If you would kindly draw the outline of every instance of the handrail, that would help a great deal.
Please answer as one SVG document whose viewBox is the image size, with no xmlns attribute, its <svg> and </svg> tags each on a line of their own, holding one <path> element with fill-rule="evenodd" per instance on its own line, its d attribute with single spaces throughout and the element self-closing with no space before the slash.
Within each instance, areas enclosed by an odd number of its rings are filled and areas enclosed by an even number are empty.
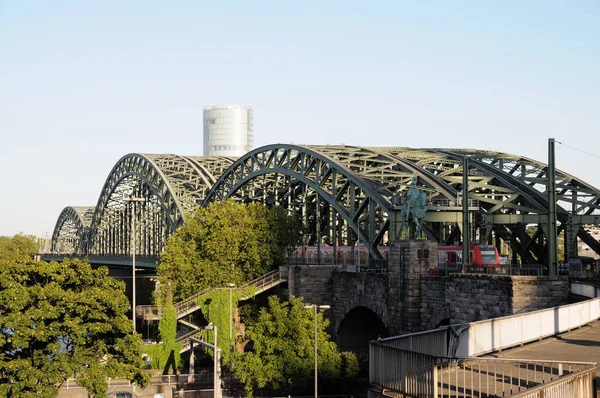
<svg viewBox="0 0 600 398">
<path fill-rule="evenodd" d="M 570 287 L 574 293 L 597 297 L 582 302 L 498 318 L 440 328 L 416 333 L 376 340 L 370 343 L 370 379 L 373 384 L 403 392 L 406 385 L 411 384 L 420 393 L 430 391 L 444 375 L 422 367 L 424 363 L 431 363 L 434 356 L 439 363 L 486 361 L 494 361 L 494 366 L 515 363 L 532 364 L 536 361 L 518 359 L 477 358 L 478 355 L 520 345 L 585 325 L 600 318 L 600 288 L 574 282 Z M 555 361 L 541 361 L 545 364 L 552 366 L 556 365 L 561 376 L 563 366 L 576 367 L 578 372 L 580 366 L 595 368 L 596 364 L 589 362 Z M 401 376 L 390 374 L 388 369 L 400 369 Z M 561 394 L 555 395 L 544 395 L 558 398 Z M 536 397 L 540 395 L 522 395 Z"/>
<path fill-rule="evenodd" d="M 440 345 L 446 342 L 443 335 L 457 340 L 454 354 L 465 357 L 471 357 L 520 345 L 529 342 L 541 339 L 585 325 L 600 318 L 600 297 L 581 302 L 524 313 L 462 324 L 459 324 L 421 332 L 386 338 L 377 342 L 392 346 L 403 346 L 405 340 L 415 340 L 412 343 L 418 352 L 442 354 L 449 347 Z M 441 335 L 440 343 L 436 343 L 433 335 Z M 572 284 L 582 285 L 580 282 Z M 420 349 L 416 347 L 427 347 Z"/>
<path fill-rule="evenodd" d="M 592 362 L 554 361 L 510 358 L 443 356 L 425 354 L 383 344 L 379 342 L 373 342 L 370 347 L 369 358 L 370 365 L 369 375 L 370 383 L 377 388 L 390 390 L 402 396 L 452 396 L 453 392 L 461 390 L 470 392 L 471 396 L 512 396 L 530 388 L 555 382 L 568 384 L 571 380 L 569 376 L 589 372 L 595 372 L 597 364 Z M 586 382 L 588 387 L 592 385 L 593 378 L 588 378 Z M 579 394 L 573 395 L 552 395 L 552 397 L 571 396 L 584 396 Z"/>
<path fill-rule="evenodd" d="M 281 276 L 280 274 L 280 270 L 278 269 L 268 272 L 268 273 L 258 277 L 244 284 L 239 287 L 240 289 L 249 287 L 254 286 L 263 280 L 268 279 L 266 278 L 271 278 L 275 275 Z"/>
<path fill-rule="evenodd" d="M 215 289 L 213 288 L 207 288 L 202 291 L 191 296 L 178 302 L 174 305 L 176 312 L 178 315 L 193 306 L 197 306 L 197 300 L 202 296 Z"/>
<path fill-rule="evenodd" d="M 174 305 L 177 316 L 178 319 L 194 311 L 199 307 L 198 300 L 203 296 L 215 290 L 225 290 L 230 288 L 219 287 L 214 288 L 208 288 L 201 291 L 176 303 Z M 278 282 L 286 280 L 281 275 L 281 271 L 277 269 L 269 272 L 238 287 L 232 288 L 235 290 L 241 290 L 250 287 L 256 287 L 260 291 L 266 287 L 269 287 Z M 136 315 L 148 320 L 160 318 L 161 314 L 160 308 L 156 306 L 146 305 L 142 306 L 136 306 Z M 246 299 L 249 297 L 244 297 L 241 299 Z"/>
<path fill-rule="evenodd" d="M 596 371 L 595 369 L 585 369 L 580 371 L 530 389 L 513 396 L 516 398 L 560 398 L 568 396 L 572 397 L 589 398 L 595 397 L 594 390 L 594 382 Z"/>
</svg>

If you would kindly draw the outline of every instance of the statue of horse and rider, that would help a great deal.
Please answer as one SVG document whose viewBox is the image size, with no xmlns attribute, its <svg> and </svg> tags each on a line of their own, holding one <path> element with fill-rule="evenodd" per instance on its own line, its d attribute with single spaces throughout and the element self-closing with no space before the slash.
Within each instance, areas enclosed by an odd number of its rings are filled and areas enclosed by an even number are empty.
<svg viewBox="0 0 600 398">
<path fill-rule="evenodd" d="M 412 184 L 402 197 L 401 202 L 401 213 L 402 227 L 404 239 L 420 239 L 422 227 L 422 222 L 425 216 L 426 210 L 426 196 L 425 192 L 417 188 L 417 176 L 412 176 Z M 411 224 L 415 226 L 415 232 L 414 236 L 409 236 Z"/>
</svg>

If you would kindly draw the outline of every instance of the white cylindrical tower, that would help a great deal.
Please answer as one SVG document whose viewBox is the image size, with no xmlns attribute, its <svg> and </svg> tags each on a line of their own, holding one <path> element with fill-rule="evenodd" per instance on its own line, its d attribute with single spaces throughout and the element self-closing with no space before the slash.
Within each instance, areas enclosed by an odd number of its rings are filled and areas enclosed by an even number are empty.
<svg viewBox="0 0 600 398">
<path fill-rule="evenodd" d="M 253 149 L 253 111 L 251 107 L 247 106 L 210 106 L 204 107 L 203 114 L 203 156 L 217 156 L 240 157 Z"/>
</svg>

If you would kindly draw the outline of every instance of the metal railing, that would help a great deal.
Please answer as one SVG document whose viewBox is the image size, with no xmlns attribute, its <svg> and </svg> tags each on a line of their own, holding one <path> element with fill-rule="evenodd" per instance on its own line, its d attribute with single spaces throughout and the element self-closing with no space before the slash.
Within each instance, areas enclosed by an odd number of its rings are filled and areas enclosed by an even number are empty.
<svg viewBox="0 0 600 398">
<path fill-rule="evenodd" d="M 182 353 L 186 351 L 190 348 L 190 338 L 193 337 L 202 332 L 202 330 L 193 330 L 176 338 L 175 342 L 179 342 L 183 344 L 182 345 L 181 351 Z"/>
<path fill-rule="evenodd" d="M 369 379 L 371 384 L 379 388 L 387 389 L 410 396 L 432 396 L 435 389 L 434 386 L 438 383 L 435 379 L 435 372 L 436 366 L 444 360 L 443 357 L 434 356 L 376 343 L 371 343 L 369 353 Z"/>
<path fill-rule="evenodd" d="M 177 316 L 178 319 L 195 311 L 200 307 L 199 301 L 201 297 L 215 290 L 225 290 L 230 288 L 207 288 L 185 299 L 178 302 L 174 305 Z M 285 280 L 281 275 L 280 270 L 274 270 L 253 280 L 233 289 L 235 290 L 242 289 L 254 286 L 261 292 Z M 140 317 L 147 321 L 160 319 L 161 315 L 161 311 L 159 307 L 150 305 L 143 305 L 139 306 L 136 306 L 136 316 Z M 245 297 L 241 299 L 246 299 Z"/>
<path fill-rule="evenodd" d="M 318 255 L 310 256 L 312 255 L 303 256 L 297 255 L 289 256 L 284 259 L 284 263 L 288 265 L 311 265 L 334 266 L 339 266 L 342 270 L 358 272 L 360 271 L 377 270 L 388 270 L 389 259 L 368 259 L 364 257 L 354 256 L 335 256 L 323 254 L 319 256 Z"/>
<path fill-rule="evenodd" d="M 250 287 L 255 287 L 259 289 L 271 284 L 278 282 L 283 279 L 285 279 L 281 277 L 281 271 L 278 269 L 269 272 L 255 279 L 240 286 L 239 288 L 242 289 Z"/>
<path fill-rule="evenodd" d="M 565 397 L 596 398 L 594 390 L 595 369 L 586 369 L 563 378 L 535 388 L 514 396 L 520 398 L 561 398 Z"/>
<path fill-rule="evenodd" d="M 540 386 L 544 387 L 554 382 L 561 391 L 573 382 L 572 378 L 595 373 L 596 364 L 583 362 L 531 360 L 521 359 L 471 358 L 429 355 L 374 342 L 370 348 L 370 381 L 373 386 L 379 389 L 391 390 L 395 393 L 408 397 L 442 397 L 467 396 L 488 397 L 511 396 Z M 585 380 L 577 379 L 581 382 L 591 383 L 592 377 Z"/>
<path fill-rule="evenodd" d="M 599 297 L 581 302 L 547 309 L 469 323 L 387 338 L 378 340 L 377 343 L 434 355 L 455 355 L 463 357 L 471 357 L 517 346 L 529 342 L 538 340 L 586 325 L 600 318 L 600 287 L 573 282 L 571 286 L 572 293 L 588 297 Z"/>
<path fill-rule="evenodd" d="M 159 307 L 151 305 L 136 305 L 136 316 L 143 319 L 147 321 L 154 320 L 159 320 L 162 315 Z"/>
<path fill-rule="evenodd" d="M 432 200 L 427 203 L 427 208 L 430 209 L 446 208 L 451 209 L 462 209 L 463 199 L 460 197 L 456 199 L 436 198 Z M 468 199 L 468 206 L 470 210 L 480 210 L 480 205 L 479 200 L 475 199 Z"/>
<path fill-rule="evenodd" d="M 575 282 L 571 284 L 571 293 L 593 298 L 583 302 L 532 312 L 436 329 L 428 331 L 376 340 L 370 344 L 370 379 L 372 384 L 407 394 L 425 394 L 439 384 L 439 388 L 450 384 L 443 381 L 445 376 L 448 382 L 452 374 L 456 376 L 454 380 L 458 383 L 458 369 L 453 369 L 452 365 L 462 369 L 463 384 L 466 389 L 466 376 L 481 378 L 482 374 L 488 375 L 488 370 L 482 373 L 482 365 L 489 366 L 490 361 L 496 361 L 493 374 L 496 374 L 500 363 L 508 369 L 508 376 L 505 369 L 501 378 L 513 380 L 513 369 L 519 382 L 515 388 L 512 382 L 502 387 L 495 384 L 493 388 L 504 388 L 512 393 L 520 391 L 518 386 L 535 387 L 539 376 L 543 383 L 553 381 L 555 371 L 546 371 L 545 365 L 556 363 L 551 361 L 543 361 L 541 373 L 539 361 L 513 360 L 504 360 L 485 358 L 474 358 L 475 356 L 520 345 L 573 329 L 590 323 L 600 318 L 600 287 Z M 581 389 L 588 379 L 587 372 L 592 365 L 595 370 L 595 363 L 556 362 L 558 366 L 556 372 L 559 376 L 578 374 L 563 380 L 551 391 L 564 391 L 568 388 Z M 427 368 L 434 362 L 447 371 L 435 374 L 432 368 Z M 500 361 L 518 362 L 517 368 L 512 369 Z M 488 394 L 487 385 L 478 381 L 477 387 L 480 394 L 483 387 Z M 531 373 L 534 381 L 529 380 L 529 370 L 535 370 Z M 525 379 L 520 373 L 525 369 Z"/>
<path fill-rule="evenodd" d="M 466 271 L 468 273 L 476 273 L 486 274 L 507 275 L 530 276 L 542 276 L 544 271 L 543 266 L 538 264 L 507 264 L 505 265 L 487 266 L 479 265 L 481 266 L 469 265 Z M 448 276 L 449 274 L 462 272 L 462 264 L 453 264 L 439 263 L 437 268 L 429 274 L 433 275 Z"/>
<path fill-rule="evenodd" d="M 437 385 L 434 385 L 433 397 L 455 396 L 502 397 L 519 395 L 524 392 L 537 387 L 546 387 L 548 383 L 563 384 L 568 384 L 570 380 L 565 377 L 586 372 L 595 372 L 596 367 L 595 363 L 517 359 L 481 358 L 453 358 L 435 367 Z M 563 395 L 573 397 L 578 395 Z"/>
<path fill-rule="evenodd" d="M 434 356 L 449 356 L 453 355 L 449 351 L 449 343 L 452 345 L 448 335 L 449 331 L 447 327 L 438 329 L 431 330 L 382 339 L 377 340 L 376 343 L 405 350 L 408 350 Z"/>
<path fill-rule="evenodd" d="M 174 305 L 177 316 L 178 319 L 194 311 L 199 308 L 199 299 L 204 295 L 215 289 L 212 288 L 208 288 L 185 299 L 178 302 Z"/>
<path fill-rule="evenodd" d="M 192 377 L 193 383 L 212 385 L 213 383 L 213 372 L 207 372 L 190 375 L 186 374 L 166 375 L 162 375 L 151 377 L 151 385 L 176 385 L 182 383 L 186 383 L 190 382 L 190 376 Z M 133 383 L 131 381 L 124 379 L 114 379 L 108 378 L 108 389 L 129 387 L 133 387 Z M 62 386 L 61 388 L 68 390 L 85 388 L 80 386 L 75 378 L 68 378 Z"/>
</svg>

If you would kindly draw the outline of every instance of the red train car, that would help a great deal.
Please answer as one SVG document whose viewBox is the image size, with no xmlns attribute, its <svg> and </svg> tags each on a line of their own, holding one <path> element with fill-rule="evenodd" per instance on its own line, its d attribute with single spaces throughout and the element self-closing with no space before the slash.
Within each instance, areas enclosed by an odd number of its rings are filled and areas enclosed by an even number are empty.
<svg viewBox="0 0 600 398">
<path fill-rule="evenodd" d="M 470 259 L 469 263 L 471 268 L 477 271 L 488 272 L 496 272 L 500 267 L 500 256 L 495 246 L 489 245 L 472 245 L 470 248 Z M 447 270 L 449 272 L 457 272 L 461 270 L 463 264 L 462 251 L 462 246 L 438 246 L 439 262 L 439 268 Z"/>
<path fill-rule="evenodd" d="M 322 245 L 319 250 L 314 246 L 310 246 L 298 247 L 296 253 L 296 259 L 307 264 L 335 264 L 366 265 L 368 254 L 366 246 L 362 245 L 358 245 L 353 247 L 347 246 L 339 246 L 335 249 L 331 246 Z M 470 270 L 478 272 L 497 272 L 501 267 L 499 254 L 496 248 L 490 245 L 472 245 L 470 248 Z M 438 246 L 438 268 L 430 270 L 432 275 L 438 274 L 438 269 L 446 274 L 450 272 L 461 272 L 463 263 L 462 254 L 462 246 Z M 389 254 L 389 246 L 379 246 L 378 248 L 383 257 L 383 261 L 387 261 Z"/>
</svg>

